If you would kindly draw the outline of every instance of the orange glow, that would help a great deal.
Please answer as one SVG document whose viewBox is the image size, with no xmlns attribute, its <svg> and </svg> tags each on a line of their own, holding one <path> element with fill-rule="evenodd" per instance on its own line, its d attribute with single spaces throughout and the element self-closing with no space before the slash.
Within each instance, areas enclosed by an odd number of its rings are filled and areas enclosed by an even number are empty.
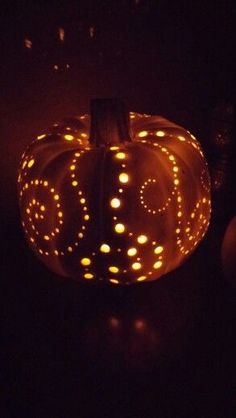
<svg viewBox="0 0 236 418">
<path fill-rule="evenodd" d="M 137 254 L 137 249 L 133 247 L 131 249 L 130 247 L 127 251 L 128 256 L 132 256 L 131 257 Z"/>
<path fill-rule="evenodd" d="M 104 243 L 104 245 L 103 243 L 100 247 L 100 251 L 104 253 L 109 253 L 110 251 L 111 250 L 109 245 Z"/>
<path fill-rule="evenodd" d="M 139 244 L 143 244 L 147 242 L 148 241 L 148 237 L 145 235 L 141 235 L 139 236 L 138 236 L 137 240 Z"/>
<path fill-rule="evenodd" d="M 121 203 L 120 199 L 116 198 L 113 198 L 110 202 L 111 207 L 114 208 L 119 208 L 121 204 Z"/>
<path fill-rule="evenodd" d="M 114 156 L 118 159 L 125 159 L 126 155 L 124 152 L 119 152 Z"/>
<path fill-rule="evenodd" d="M 121 173 L 119 176 L 119 181 L 122 183 L 127 183 L 129 181 L 129 177 L 127 173 Z"/>
<path fill-rule="evenodd" d="M 31 49 L 32 47 L 32 41 L 30 39 L 26 38 L 24 40 L 24 44 L 27 49 Z"/>
<path fill-rule="evenodd" d="M 119 223 L 115 225 L 115 231 L 118 233 L 123 233 L 125 230 L 125 226 L 123 224 Z"/>
<path fill-rule="evenodd" d="M 60 41 L 64 42 L 65 36 L 65 30 L 64 29 L 60 27 L 59 29 L 58 27 L 58 34 Z"/>
<path fill-rule="evenodd" d="M 154 249 L 154 252 L 155 254 L 159 254 L 163 252 L 164 249 L 163 246 L 158 246 Z"/>
<path fill-rule="evenodd" d="M 85 257 L 86 258 L 81 259 L 80 261 L 83 266 L 89 266 L 91 264 L 91 260 L 90 259 Z"/>
<path fill-rule="evenodd" d="M 139 137 L 146 137 L 148 135 L 148 131 L 140 131 L 138 134 Z"/>
<path fill-rule="evenodd" d="M 94 275 L 90 273 L 85 273 L 84 276 L 85 279 L 93 279 L 94 277 Z"/>
<path fill-rule="evenodd" d="M 141 276 L 137 278 L 137 281 L 140 282 L 146 280 L 147 276 Z"/>
<path fill-rule="evenodd" d="M 115 274 L 119 272 L 119 268 L 115 266 L 110 266 L 108 270 L 111 272 Z"/>
<path fill-rule="evenodd" d="M 28 162 L 28 165 L 27 163 L 28 168 L 30 168 L 34 165 L 35 161 L 36 160 L 32 159 Z"/>
<path fill-rule="evenodd" d="M 64 139 L 68 141 L 72 141 L 74 138 L 74 136 L 69 134 L 65 134 L 64 137 Z"/>
</svg>

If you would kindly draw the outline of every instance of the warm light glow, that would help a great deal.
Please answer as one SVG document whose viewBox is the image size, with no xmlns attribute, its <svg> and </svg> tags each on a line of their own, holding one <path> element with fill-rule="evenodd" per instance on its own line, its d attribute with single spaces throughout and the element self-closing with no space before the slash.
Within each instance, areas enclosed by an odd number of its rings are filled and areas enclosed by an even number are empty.
<svg viewBox="0 0 236 418">
<path fill-rule="evenodd" d="M 118 159 L 125 159 L 126 155 L 124 152 L 119 152 L 114 156 Z"/>
<path fill-rule="evenodd" d="M 146 131 L 140 131 L 138 134 L 139 137 L 146 137 L 148 134 L 148 132 Z"/>
<path fill-rule="evenodd" d="M 31 49 L 32 47 L 32 41 L 30 39 L 26 38 L 24 40 L 25 47 L 28 49 Z"/>
<path fill-rule="evenodd" d="M 109 245 L 107 244 L 102 244 L 100 247 L 100 251 L 104 253 L 109 253 L 110 251 L 111 250 Z"/>
<path fill-rule="evenodd" d="M 72 180 L 72 186 L 76 187 L 78 184 L 78 182 L 74 180 L 73 182 Z"/>
<path fill-rule="evenodd" d="M 39 140 L 40 140 L 46 137 L 46 135 L 44 134 L 40 135 L 36 138 Z"/>
<path fill-rule="evenodd" d="M 76 166 L 75 165 L 71 165 L 70 168 L 71 171 L 75 170 Z"/>
<path fill-rule="evenodd" d="M 178 217 L 182 217 L 182 212 L 180 210 L 177 214 Z"/>
<path fill-rule="evenodd" d="M 34 164 L 35 160 L 33 159 L 31 159 L 28 163 L 28 168 L 31 168 Z"/>
<path fill-rule="evenodd" d="M 50 240 L 50 237 L 48 235 L 44 235 L 44 240 L 48 240 L 46 241 Z"/>
<path fill-rule="evenodd" d="M 119 181 L 122 183 L 127 183 L 129 181 L 129 177 L 127 173 L 121 173 L 119 176 Z"/>
<path fill-rule="evenodd" d="M 160 130 L 161 131 L 158 131 L 156 132 L 156 136 L 160 137 L 164 137 L 165 136 L 165 132 L 164 132 Z"/>
<path fill-rule="evenodd" d="M 125 230 L 125 226 L 121 223 L 119 223 L 115 225 L 115 231 L 118 233 L 123 233 Z"/>
<path fill-rule="evenodd" d="M 87 266 L 91 264 L 91 260 L 88 258 L 84 258 L 80 260 L 80 261 L 82 265 Z"/>
<path fill-rule="evenodd" d="M 60 27 L 58 30 L 59 39 L 63 42 L 65 37 L 65 30 L 64 29 Z"/>
<path fill-rule="evenodd" d="M 54 196 L 54 200 L 57 200 L 55 201 L 59 200 L 59 195 L 57 194 L 55 195 Z"/>
<path fill-rule="evenodd" d="M 115 274 L 119 272 L 119 268 L 115 266 L 111 266 L 110 265 L 109 270 L 111 273 L 115 273 Z"/>
<path fill-rule="evenodd" d="M 177 179 L 175 179 L 174 182 L 175 185 L 178 185 L 179 184 L 179 180 Z"/>
<path fill-rule="evenodd" d="M 40 208 L 41 211 L 45 211 L 45 206 L 43 205 L 41 205 Z"/>
<path fill-rule="evenodd" d="M 119 281 L 116 279 L 109 279 L 110 282 L 114 284 L 119 284 Z"/>
<path fill-rule="evenodd" d="M 148 238 L 146 235 L 142 235 L 138 236 L 137 240 L 139 244 L 143 244 L 147 242 Z"/>
<path fill-rule="evenodd" d="M 72 141 L 74 138 L 74 136 L 69 134 L 65 134 L 64 137 L 64 139 L 68 141 Z"/>
<path fill-rule="evenodd" d="M 131 249 L 130 247 L 127 251 L 128 256 L 133 256 L 137 254 L 137 249 L 133 247 Z"/>
<path fill-rule="evenodd" d="M 158 261 L 154 263 L 153 267 L 155 268 L 153 269 L 159 269 L 162 265 L 162 261 L 158 260 Z"/>
<path fill-rule="evenodd" d="M 87 213 L 84 217 L 84 221 L 85 219 L 86 221 L 90 219 L 89 215 Z"/>
<path fill-rule="evenodd" d="M 145 276 L 141 276 L 137 278 L 137 281 L 141 282 L 142 281 L 146 280 L 147 277 Z"/>
<path fill-rule="evenodd" d="M 58 213 L 58 217 L 62 217 L 63 215 L 63 214 L 60 210 Z"/>
<path fill-rule="evenodd" d="M 138 270 L 142 267 L 141 263 L 137 262 L 136 262 L 132 264 L 132 269 L 134 270 Z"/>
<path fill-rule="evenodd" d="M 114 199 L 111 199 L 110 204 L 112 208 L 116 208 L 120 207 L 121 203 L 120 199 L 116 198 L 112 198 Z"/>
<path fill-rule="evenodd" d="M 185 141 L 185 138 L 182 136 L 178 136 L 178 139 L 181 141 Z"/>
<path fill-rule="evenodd" d="M 159 254 L 163 252 L 164 249 L 163 246 L 158 246 L 154 249 L 154 252 L 155 254 Z"/>
<path fill-rule="evenodd" d="M 90 273 L 85 273 L 84 276 L 85 279 L 93 279 L 94 277 L 94 275 Z"/>
</svg>

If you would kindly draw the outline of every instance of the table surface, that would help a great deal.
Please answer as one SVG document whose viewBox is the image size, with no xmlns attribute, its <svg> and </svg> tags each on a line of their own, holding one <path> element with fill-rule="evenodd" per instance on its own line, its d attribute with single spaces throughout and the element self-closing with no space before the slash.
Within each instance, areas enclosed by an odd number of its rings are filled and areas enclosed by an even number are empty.
<svg viewBox="0 0 236 418">
<path fill-rule="evenodd" d="M 1 304 L 3 324 L 3 343 L 1 347 L 2 379 L 4 418 L 13 417 L 35 418 L 40 417 L 159 417 L 234 417 L 236 412 L 235 405 L 235 310 L 236 302 L 234 282 L 228 283 L 222 272 L 220 253 L 224 234 L 231 215 L 221 211 L 215 212 L 206 237 L 185 264 L 178 269 L 155 282 L 125 288 L 109 287 L 102 288 L 60 280 L 43 266 L 28 249 L 19 221 L 18 208 L 5 216 L 7 237 L 5 242 L 3 279 L 1 283 Z"/>
</svg>

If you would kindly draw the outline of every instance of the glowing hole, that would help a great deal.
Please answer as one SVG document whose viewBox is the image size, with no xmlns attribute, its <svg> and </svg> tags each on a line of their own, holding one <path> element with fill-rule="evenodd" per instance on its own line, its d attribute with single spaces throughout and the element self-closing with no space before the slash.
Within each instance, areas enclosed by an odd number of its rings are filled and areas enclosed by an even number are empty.
<svg viewBox="0 0 236 418">
<path fill-rule="evenodd" d="M 48 235 L 44 235 L 44 239 L 48 241 L 49 239 L 50 241 L 50 237 Z"/>
<path fill-rule="evenodd" d="M 148 132 L 146 131 L 140 131 L 138 134 L 139 137 L 146 137 L 148 134 Z"/>
<path fill-rule="evenodd" d="M 155 254 L 159 254 L 163 252 L 164 249 L 163 246 L 158 246 L 154 249 L 154 252 Z"/>
<path fill-rule="evenodd" d="M 78 184 L 78 182 L 74 180 L 73 182 L 72 180 L 72 186 L 76 187 Z"/>
<path fill-rule="evenodd" d="M 67 250 L 70 252 L 74 251 L 73 250 L 73 248 L 69 246 L 68 248 L 67 246 Z"/>
<path fill-rule="evenodd" d="M 175 179 L 174 182 L 175 185 L 178 185 L 179 184 L 179 180 L 177 179 Z"/>
<path fill-rule="evenodd" d="M 91 264 L 91 260 L 88 258 L 84 258 L 80 260 L 80 261 L 82 265 L 87 266 Z"/>
<path fill-rule="evenodd" d="M 55 201 L 59 200 L 59 195 L 57 194 L 55 195 L 54 196 L 54 200 L 57 200 Z"/>
<path fill-rule="evenodd" d="M 119 223 L 115 225 L 115 231 L 118 233 L 123 233 L 125 230 L 125 226 L 121 223 Z"/>
<path fill-rule="evenodd" d="M 43 205 L 41 205 L 40 208 L 41 211 L 45 211 L 45 206 Z"/>
<path fill-rule="evenodd" d="M 126 155 L 124 152 L 119 152 L 114 156 L 118 159 L 125 159 Z"/>
<path fill-rule="evenodd" d="M 84 276 L 85 279 L 93 279 L 94 278 L 93 274 L 89 273 L 85 273 Z"/>
<path fill-rule="evenodd" d="M 111 207 L 116 208 L 120 207 L 121 203 L 120 199 L 116 198 L 112 198 L 114 199 L 111 199 L 110 203 Z"/>
<path fill-rule="evenodd" d="M 40 135 L 36 138 L 39 140 L 40 140 L 46 137 L 46 135 L 44 134 L 42 135 Z"/>
<path fill-rule="evenodd" d="M 60 211 L 59 213 L 58 211 L 58 217 L 62 217 L 63 215 L 64 214 Z"/>
<path fill-rule="evenodd" d="M 74 138 L 74 136 L 72 135 L 66 134 L 65 136 L 64 134 L 64 139 L 68 141 L 72 141 Z"/>
<path fill-rule="evenodd" d="M 86 221 L 90 219 L 88 218 L 90 218 L 88 214 L 87 213 L 84 217 L 84 221 L 85 219 Z"/>
<path fill-rule="evenodd" d="M 75 165 L 71 165 L 70 168 L 71 171 L 75 170 L 76 166 Z"/>
<path fill-rule="evenodd" d="M 100 251 L 104 253 L 109 253 L 110 251 L 111 250 L 109 245 L 104 243 L 104 245 L 103 243 L 100 247 Z"/>
<path fill-rule="evenodd" d="M 115 274 L 119 272 L 119 268 L 115 266 L 111 266 L 110 265 L 109 270 L 111 273 L 115 273 Z"/>
<path fill-rule="evenodd" d="M 132 269 L 137 270 L 138 270 L 142 267 L 141 263 L 137 262 L 136 262 L 132 264 Z"/>
<path fill-rule="evenodd" d="M 114 284 L 119 284 L 119 281 L 115 279 L 110 279 L 109 281 Z"/>
<path fill-rule="evenodd" d="M 178 139 L 181 141 L 185 141 L 185 138 L 182 136 L 178 136 Z"/>
<path fill-rule="evenodd" d="M 155 270 L 156 269 L 159 269 L 162 265 L 162 261 L 158 260 L 160 261 L 155 262 L 153 266 Z"/>
<path fill-rule="evenodd" d="M 139 235 L 137 239 L 138 243 L 143 244 L 147 242 L 148 238 L 148 237 L 144 235 Z"/>
<path fill-rule="evenodd" d="M 127 173 L 120 173 L 119 177 L 119 181 L 122 183 L 127 183 L 129 181 L 129 177 Z"/>
<path fill-rule="evenodd" d="M 129 256 L 133 256 L 137 254 L 137 249 L 133 247 L 128 249 L 127 253 Z"/>
<path fill-rule="evenodd" d="M 156 134 L 156 136 L 160 137 L 164 137 L 165 135 L 165 133 L 164 132 L 160 130 L 161 131 L 157 131 Z"/>
<path fill-rule="evenodd" d="M 146 280 L 147 277 L 145 276 L 141 276 L 137 278 L 137 281 L 141 282 L 142 281 Z"/>
<path fill-rule="evenodd" d="M 33 159 L 31 159 L 28 163 L 28 168 L 31 168 L 34 164 L 35 160 Z"/>
</svg>

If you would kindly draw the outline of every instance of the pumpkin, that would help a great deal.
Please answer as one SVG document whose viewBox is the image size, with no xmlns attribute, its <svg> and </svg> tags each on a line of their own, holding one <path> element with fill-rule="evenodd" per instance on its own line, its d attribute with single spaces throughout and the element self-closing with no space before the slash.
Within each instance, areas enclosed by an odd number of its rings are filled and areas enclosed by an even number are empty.
<svg viewBox="0 0 236 418">
<path fill-rule="evenodd" d="M 206 233 L 210 217 L 210 184 L 207 165 L 200 146 L 195 137 L 183 128 L 159 116 L 126 112 L 123 103 L 117 99 L 95 99 L 91 105 L 91 114 L 69 119 L 58 125 L 54 125 L 50 132 L 38 136 L 23 154 L 18 177 L 20 207 L 23 227 L 30 246 L 40 259 L 52 270 L 60 275 L 80 280 L 108 282 L 115 284 L 127 284 L 154 280 L 176 268 L 189 256 Z"/>
</svg>

